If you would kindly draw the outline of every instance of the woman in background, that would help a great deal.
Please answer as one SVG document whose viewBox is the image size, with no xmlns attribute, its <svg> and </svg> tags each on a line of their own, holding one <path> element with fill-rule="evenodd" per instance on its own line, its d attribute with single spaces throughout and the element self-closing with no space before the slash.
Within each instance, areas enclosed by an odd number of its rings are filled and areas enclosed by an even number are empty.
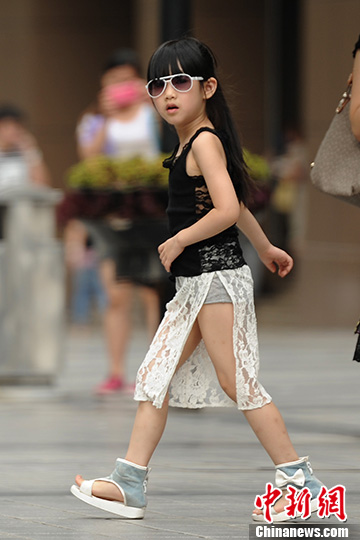
<svg viewBox="0 0 360 540">
<path fill-rule="evenodd" d="M 352 77 L 353 78 L 352 89 L 352 93 L 350 103 L 350 118 L 352 130 L 356 138 L 360 141 L 360 51 L 360 35 L 359 38 L 355 45 L 353 52 L 354 61 Z M 356 328 L 356 333 L 359 334 L 355 351 L 354 356 L 354 360 L 360 362 L 360 318 Z"/>
<path fill-rule="evenodd" d="M 153 337 L 160 319 L 159 297 L 156 286 L 163 272 L 157 256 L 156 250 L 146 246 L 140 247 L 138 239 L 143 237 L 148 227 L 146 222 L 110 218 L 93 228 L 87 223 L 100 256 L 100 275 L 108 300 L 104 317 L 105 333 L 109 357 L 109 376 L 96 389 L 97 394 L 107 394 L 126 389 L 125 370 L 125 356 L 131 330 L 131 313 L 135 287 L 136 285 L 144 307 L 149 341 Z M 151 104 L 146 94 L 144 81 L 140 78 L 138 62 L 134 52 L 126 48 L 114 52 L 105 65 L 100 81 L 101 87 L 95 108 L 86 112 L 81 119 L 77 128 L 78 153 L 81 159 L 91 158 L 102 154 L 116 158 L 127 158 L 138 156 L 153 159 L 159 154 L 158 124 Z M 150 266 L 153 270 L 150 275 Z"/>
</svg>

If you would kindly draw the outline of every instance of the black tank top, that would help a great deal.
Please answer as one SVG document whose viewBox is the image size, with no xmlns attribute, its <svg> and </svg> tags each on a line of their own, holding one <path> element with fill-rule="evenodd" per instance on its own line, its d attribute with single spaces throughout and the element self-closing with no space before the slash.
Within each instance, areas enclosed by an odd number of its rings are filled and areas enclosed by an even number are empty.
<svg viewBox="0 0 360 540">
<path fill-rule="evenodd" d="M 169 199 L 167 211 L 170 233 L 173 237 L 180 231 L 194 224 L 212 209 L 213 205 L 203 176 L 189 176 L 186 172 L 186 159 L 193 142 L 201 132 L 208 131 L 218 136 L 226 152 L 226 146 L 220 132 L 203 126 L 198 130 L 184 147 L 180 155 L 176 157 L 179 145 L 175 149 L 172 155 L 164 161 L 163 166 L 170 169 L 169 178 Z M 239 268 L 245 264 L 239 241 L 237 227 L 234 225 L 212 237 L 186 247 L 182 253 L 172 262 L 171 271 L 174 276 L 193 276 L 218 270 Z"/>
</svg>

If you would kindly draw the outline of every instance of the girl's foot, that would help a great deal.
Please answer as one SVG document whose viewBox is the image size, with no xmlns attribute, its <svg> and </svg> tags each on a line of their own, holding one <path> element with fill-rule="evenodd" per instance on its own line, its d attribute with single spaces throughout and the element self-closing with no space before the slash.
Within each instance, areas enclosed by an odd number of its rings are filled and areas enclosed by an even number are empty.
<svg viewBox="0 0 360 540">
<path fill-rule="evenodd" d="M 108 512 L 130 519 L 140 519 L 144 518 L 147 503 L 146 496 L 146 488 L 149 471 L 147 467 L 142 466 L 118 457 L 114 471 L 108 476 L 85 481 L 81 475 L 76 476 L 76 484 L 73 485 L 70 490 L 73 495 L 85 503 Z"/>
<path fill-rule="evenodd" d="M 292 519 L 285 510 L 285 507 L 289 506 L 290 502 L 286 496 L 289 485 L 298 490 L 305 488 L 310 492 L 311 499 L 310 504 L 310 513 L 318 511 L 318 497 L 323 485 L 314 475 L 307 455 L 292 462 L 276 465 L 275 486 L 282 490 L 283 494 L 271 509 L 273 521 L 283 522 Z M 265 521 L 264 511 L 255 508 L 252 515 L 254 521 Z"/>
<path fill-rule="evenodd" d="M 284 511 L 285 507 L 289 505 L 289 502 L 287 498 L 286 500 L 286 493 L 284 493 L 281 498 L 277 501 L 273 507 L 276 513 L 280 513 Z M 253 515 L 262 515 L 263 511 L 257 508 L 256 507 L 253 511 Z"/>
<path fill-rule="evenodd" d="M 112 483 L 98 480 L 94 482 L 92 489 L 92 494 L 96 497 L 112 501 L 123 502 L 124 499 L 119 489 Z M 84 480 L 80 474 L 75 477 L 76 484 L 80 487 Z"/>
</svg>

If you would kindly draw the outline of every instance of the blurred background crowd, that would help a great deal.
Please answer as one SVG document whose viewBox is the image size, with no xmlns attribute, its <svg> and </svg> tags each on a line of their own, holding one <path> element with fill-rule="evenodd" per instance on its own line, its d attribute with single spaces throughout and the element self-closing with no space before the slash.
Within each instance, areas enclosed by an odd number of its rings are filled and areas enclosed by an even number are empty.
<svg viewBox="0 0 360 540">
<path fill-rule="evenodd" d="M 11 380 L 24 371 L 24 350 L 34 349 L 25 372 L 29 378 L 32 372 L 50 377 L 49 358 L 56 364 L 61 354 L 64 330 L 86 331 L 103 326 L 109 359 L 105 380 L 100 382 L 95 391 L 102 394 L 132 387 L 126 379 L 125 359 L 133 321 L 146 327 L 149 341 L 155 331 L 165 304 L 174 291 L 157 258 L 156 248 L 166 237 L 166 179 L 160 163 L 176 142 L 174 133 L 158 121 L 144 91 L 147 60 L 160 42 L 190 33 L 207 43 L 217 54 L 252 173 L 259 186 L 252 209 L 273 243 L 289 251 L 295 259 L 295 271 L 284 286 L 267 274 L 246 240 L 242 240 L 246 258 L 253 271 L 261 324 L 302 327 L 348 327 L 350 335 L 359 311 L 360 282 L 359 278 L 360 246 L 358 210 L 318 192 L 309 183 L 310 164 L 329 123 L 352 67 L 352 46 L 359 33 L 360 7 L 358 0 L 229 0 L 221 4 L 215 0 L 110 0 L 102 3 L 34 0 L 18 0 L 1 4 L 0 179 L 0 378 Z"/>
</svg>

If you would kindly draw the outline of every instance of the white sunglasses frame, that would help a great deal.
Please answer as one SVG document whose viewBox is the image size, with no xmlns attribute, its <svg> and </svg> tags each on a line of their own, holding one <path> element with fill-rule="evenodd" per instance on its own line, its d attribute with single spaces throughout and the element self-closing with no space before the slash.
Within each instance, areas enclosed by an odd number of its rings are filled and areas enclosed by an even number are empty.
<svg viewBox="0 0 360 540">
<path fill-rule="evenodd" d="M 175 91 L 182 93 L 185 93 L 191 90 L 193 86 L 193 81 L 203 81 L 204 79 L 203 77 L 197 76 L 192 76 L 188 74 L 184 73 L 177 73 L 177 74 L 161 77 L 156 78 L 151 80 L 147 83 L 145 87 L 149 96 L 153 99 L 156 99 L 162 95 L 165 91 L 168 83 L 170 82 L 171 86 L 173 87 Z M 190 78 L 191 84 L 190 88 L 186 90 L 179 90 L 173 85 L 172 80 L 173 78 L 178 76 L 186 76 Z M 149 85 L 156 80 L 160 80 L 165 82 L 163 90 L 156 96 L 152 96 L 149 91 Z"/>
</svg>

